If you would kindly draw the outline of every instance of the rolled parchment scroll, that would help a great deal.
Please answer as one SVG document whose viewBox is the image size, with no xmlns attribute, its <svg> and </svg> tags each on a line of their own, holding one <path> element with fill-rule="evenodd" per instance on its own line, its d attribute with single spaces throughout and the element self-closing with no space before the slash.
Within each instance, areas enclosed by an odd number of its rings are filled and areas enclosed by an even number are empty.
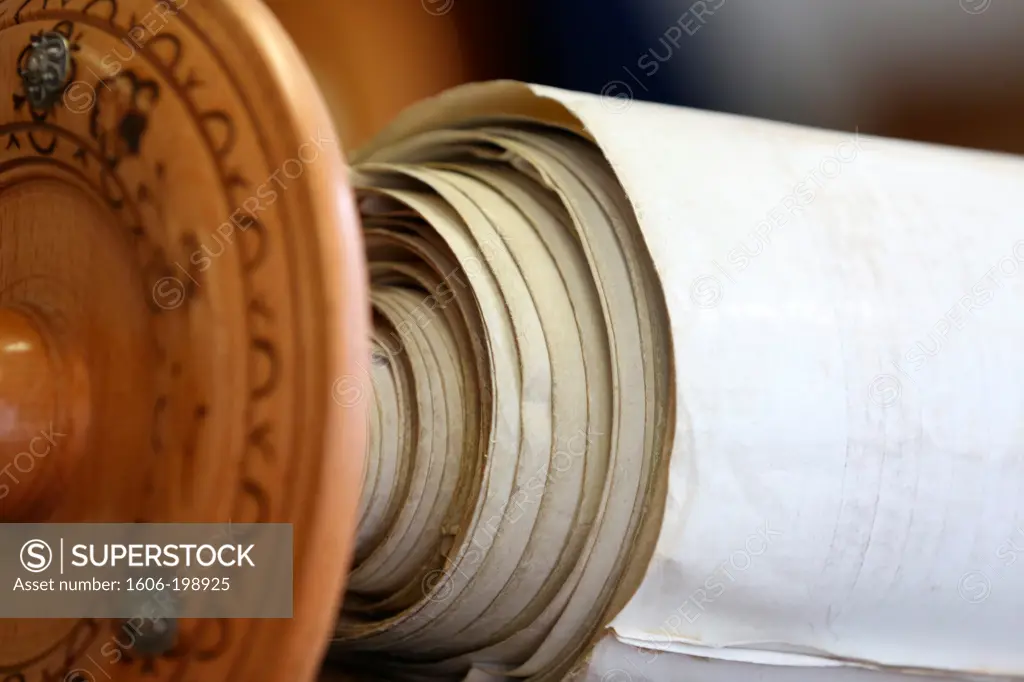
<svg viewBox="0 0 1024 682">
<path fill-rule="evenodd" d="M 374 355 L 351 393 L 373 402 L 357 555 L 334 647 L 338 655 L 406 679 L 665 680 L 770 679 L 933 679 L 1024 676 L 1024 562 L 1015 563 L 1024 546 L 1024 365 L 1019 352 L 1024 340 L 1024 162 L 1015 158 L 819 130 L 505 82 L 465 86 L 411 108 L 353 160 L 373 284 Z"/>
</svg>

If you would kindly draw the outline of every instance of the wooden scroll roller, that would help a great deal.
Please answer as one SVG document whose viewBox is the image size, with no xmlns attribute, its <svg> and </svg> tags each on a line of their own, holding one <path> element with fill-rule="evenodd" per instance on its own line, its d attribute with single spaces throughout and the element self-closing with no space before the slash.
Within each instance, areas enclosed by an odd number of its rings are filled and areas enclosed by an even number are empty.
<svg viewBox="0 0 1024 682">
<path fill-rule="evenodd" d="M 268 9 L 252 1 L 19 0 L 0 3 L 1 79 L 15 95 L 0 123 L 0 436 L 2 521 L 271 521 L 295 524 L 294 619 L 181 621 L 173 646 L 123 657 L 105 669 L 116 680 L 314 680 L 325 653 L 348 679 L 468 680 L 795 680 L 1010 679 L 1024 675 L 1017 618 L 1024 605 L 1021 438 L 1024 228 L 1019 207 L 1024 167 L 1019 159 L 815 130 L 507 82 L 464 86 L 414 107 L 344 164 L 329 113 L 299 54 L 309 22 L 289 36 Z M 68 680 L 119 628 L 118 622 L 0 621 L 0 672 L 10 680 Z"/>
</svg>

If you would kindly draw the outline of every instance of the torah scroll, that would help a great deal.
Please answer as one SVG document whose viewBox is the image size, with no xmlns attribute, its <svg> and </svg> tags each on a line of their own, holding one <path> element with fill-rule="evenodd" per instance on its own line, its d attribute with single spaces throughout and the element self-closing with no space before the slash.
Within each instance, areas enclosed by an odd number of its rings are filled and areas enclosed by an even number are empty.
<svg viewBox="0 0 1024 682">
<path fill-rule="evenodd" d="M 820 130 L 506 82 L 461 87 L 410 109 L 353 160 L 372 282 L 374 356 L 344 395 L 370 401 L 370 439 L 356 555 L 334 653 L 402 679 L 557 680 L 573 675 L 606 682 L 736 679 L 811 680 L 825 674 L 872 680 L 1024 676 L 1019 616 L 1024 610 L 1024 495 L 1023 361 L 1024 162 L 1016 158 Z"/>
</svg>

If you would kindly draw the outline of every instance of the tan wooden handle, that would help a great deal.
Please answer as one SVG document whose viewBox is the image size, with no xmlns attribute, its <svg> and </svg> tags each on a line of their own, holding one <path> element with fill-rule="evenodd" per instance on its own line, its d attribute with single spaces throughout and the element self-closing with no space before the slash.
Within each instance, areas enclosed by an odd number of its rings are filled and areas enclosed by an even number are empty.
<svg viewBox="0 0 1024 682">
<path fill-rule="evenodd" d="M 199 620 L 178 623 L 171 648 L 140 648 L 122 623 L 92 619 L 0 621 L 0 680 L 314 680 L 337 613 L 356 522 L 366 423 L 362 406 L 343 407 L 332 397 L 334 379 L 355 372 L 368 353 L 368 298 L 363 245 L 337 134 L 318 89 L 290 38 L 264 5 L 245 0 L 68 0 L 2 0 L 0 4 L 0 81 L 6 94 L 0 110 L 0 466 L 0 521 L 282 522 L 294 524 L 294 618 L 289 620 Z M 33 455 L 50 434 L 45 458 Z"/>
</svg>

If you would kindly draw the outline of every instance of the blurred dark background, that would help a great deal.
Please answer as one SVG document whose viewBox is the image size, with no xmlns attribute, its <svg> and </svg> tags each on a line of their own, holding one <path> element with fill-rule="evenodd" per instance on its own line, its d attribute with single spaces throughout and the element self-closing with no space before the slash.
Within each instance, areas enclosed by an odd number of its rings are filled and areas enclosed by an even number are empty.
<svg viewBox="0 0 1024 682">
<path fill-rule="evenodd" d="M 336 61 L 339 49 L 350 55 L 350 87 L 335 95 L 351 113 L 345 142 L 350 146 L 364 141 L 407 104 L 462 81 L 511 78 L 572 89 L 735 113 L 823 127 L 1024 154 L 1024 0 L 517 0 L 510 2 L 467 0 L 345 0 L 333 12 L 348 29 L 328 48 Z M 295 0 L 274 0 L 271 5 L 308 6 Z"/>
<path fill-rule="evenodd" d="M 535 36 L 526 72 L 528 79 L 598 93 L 616 78 L 639 98 L 818 126 L 976 147 L 1024 153 L 1024 2 L 1017 0 L 666 0 L 561 0 L 534 3 L 525 34 Z"/>
</svg>

